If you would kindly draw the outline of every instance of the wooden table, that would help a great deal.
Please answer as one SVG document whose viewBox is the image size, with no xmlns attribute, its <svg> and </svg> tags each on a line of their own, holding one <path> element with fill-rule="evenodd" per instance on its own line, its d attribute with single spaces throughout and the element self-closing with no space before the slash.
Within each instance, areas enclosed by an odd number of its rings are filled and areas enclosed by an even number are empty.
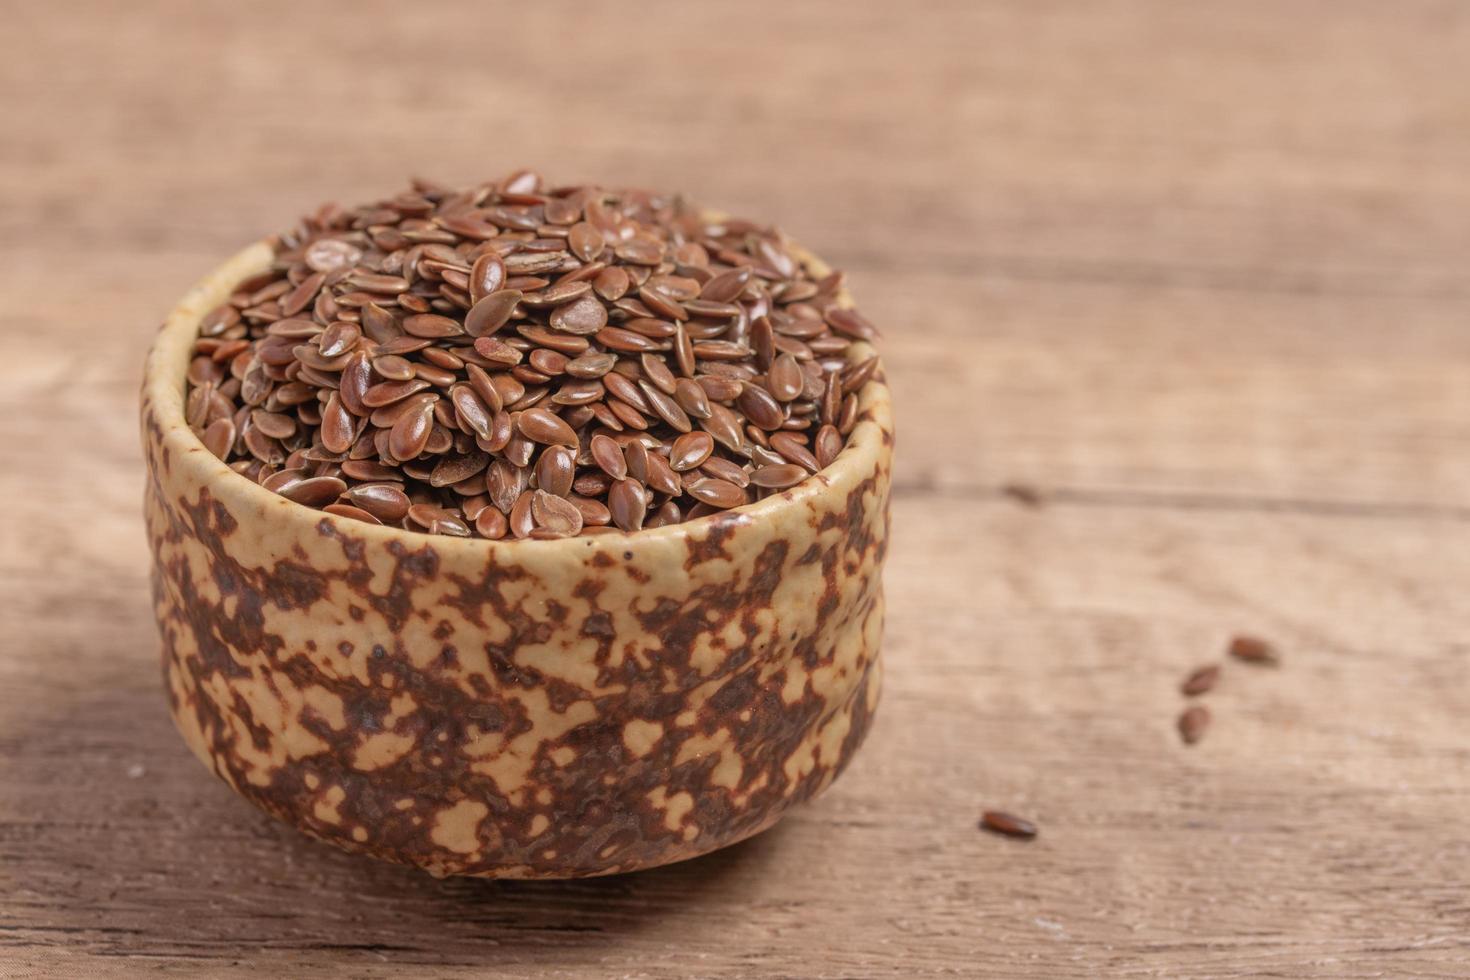
<svg viewBox="0 0 1470 980">
<path fill-rule="evenodd" d="M 1470 7 L 1431 0 L 1239 0 L 1226 4 L 1004 0 L 923 4 L 321 4 L 8 4 L 0 51 L 0 323 L 0 492 L 0 617 L 0 976 L 393 976 L 1470 976 L 1470 288 Z M 862 306 L 888 330 L 887 359 L 901 424 L 884 700 L 870 744 L 834 789 L 763 837 L 699 861 L 633 876 L 560 885 L 441 880 L 336 854 L 257 814 L 191 760 L 164 713 L 146 585 L 134 402 L 143 350 L 175 296 L 219 258 L 328 197 L 352 200 L 395 189 L 409 171 L 468 182 L 524 163 L 561 177 L 683 187 L 704 201 L 772 219 L 847 269 Z M 1227 667 L 1205 741 L 1185 749 L 1173 731 L 1179 679 L 1242 630 L 1268 636 L 1285 651 L 1280 671 Z M 994 805 L 1034 817 L 1044 829 L 1030 844 L 978 832 L 979 811 Z"/>
</svg>

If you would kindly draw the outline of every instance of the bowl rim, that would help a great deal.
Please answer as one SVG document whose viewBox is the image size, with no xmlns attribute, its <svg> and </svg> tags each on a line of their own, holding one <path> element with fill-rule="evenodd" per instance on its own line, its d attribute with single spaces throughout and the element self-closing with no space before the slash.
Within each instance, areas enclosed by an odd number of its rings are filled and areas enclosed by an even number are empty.
<svg viewBox="0 0 1470 980">
<path fill-rule="evenodd" d="M 218 497 L 236 499 L 270 518 L 275 528 L 316 535 L 325 521 L 338 533 L 381 544 L 431 545 L 442 555 L 543 558 L 561 552 L 584 561 L 591 551 L 623 551 L 635 546 L 682 541 L 710 529 L 765 523 L 796 506 L 851 489 L 879 472 L 892 452 L 891 398 L 881 370 L 859 390 L 859 419 L 833 463 L 790 488 L 757 501 L 689 521 L 653 528 L 555 539 L 455 537 L 374 524 L 338 516 L 291 501 L 242 476 L 208 450 L 184 420 L 187 369 L 203 315 L 226 301 L 239 282 L 268 268 L 276 254 L 268 239 L 259 240 L 241 250 L 200 278 L 166 316 L 148 351 L 141 394 L 145 453 L 150 469 L 154 466 L 149 427 L 161 450 L 174 450 L 172 465 L 196 468 L 197 482 Z M 819 258 L 793 242 L 788 247 L 810 273 L 819 278 L 832 270 Z M 876 352 L 870 344 L 858 340 L 848 350 L 852 362 Z M 844 291 L 838 302 L 850 307 L 851 301 Z"/>
</svg>

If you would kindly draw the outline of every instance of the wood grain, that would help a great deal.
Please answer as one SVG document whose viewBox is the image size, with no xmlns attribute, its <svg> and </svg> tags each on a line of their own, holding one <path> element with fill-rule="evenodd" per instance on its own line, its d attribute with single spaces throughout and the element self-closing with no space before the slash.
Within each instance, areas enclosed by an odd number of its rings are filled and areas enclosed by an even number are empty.
<svg viewBox="0 0 1470 980">
<path fill-rule="evenodd" d="M 1470 255 L 1470 8 L 1447 0 L 1248 0 L 1219 6 L 1149 0 L 691 5 L 268 3 L 10 5 L 0 44 L 0 262 L 9 285 L 0 318 L 0 493 L 0 619 L 0 976 L 554 976 L 1457 977 L 1469 975 L 1470 653 L 1470 395 L 1464 270 Z M 708 203 L 774 219 L 846 269 L 863 307 L 884 326 L 901 431 L 884 701 L 871 742 L 831 793 L 761 837 L 709 858 L 633 876 L 564 885 L 439 880 L 334 854 L 253 812 L 192 762 L 165 716 L 147 597 L 134 401 L 143 349 L 175 295 L 220 257 L 320 201 L 380 194 L 414 171 L 465 181 L 523 164 L 563 177 L 683 187 Z M 1193 750 L 1176 744 L 1177 682 L 1239 631 L 1267 634 L 1286 652 L 1280 671 L 1229 665 L 1210 703 L 1216 724 Z M 981 834 L 975 822 L 987 806 L 1032 816 L 1043 830 L 1030 844 Z M 1015 484 L 1035 490 L 1039 507 L 1005 492 Z"/>
</svg>

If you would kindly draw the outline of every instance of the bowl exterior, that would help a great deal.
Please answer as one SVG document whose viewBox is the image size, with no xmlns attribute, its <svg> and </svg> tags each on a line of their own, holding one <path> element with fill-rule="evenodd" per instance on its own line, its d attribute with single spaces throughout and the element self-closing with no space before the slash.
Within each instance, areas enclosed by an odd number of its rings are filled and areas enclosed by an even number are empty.
<svg viewBox="0 0 1470 980">
<path fill-rule="evenodd" d="M 785 494 L 716 517 L 652 531 L 549 541 L 488 542 L 417 535 L 336 518 L 289 502 L 228 471 L 182 423 L 183 374 L 198 317 L 270 257 L 258 246 L 233 259 L 192 292 L 164 326 L 149 360 L 142 402 L 153 591 L 170 709 L 188 746 L 216 775 L 257 806 L 326 842 L 440 874 L 557 878 L 628 871 L 692 857 L 758 833 L 791 805 L 820 793 L 845 766 L 869 729 L 878 696 L 892 435 L 886 388 L 876 381 L 862 391 L 862 418 L 839 462 Z"/>
</svg>

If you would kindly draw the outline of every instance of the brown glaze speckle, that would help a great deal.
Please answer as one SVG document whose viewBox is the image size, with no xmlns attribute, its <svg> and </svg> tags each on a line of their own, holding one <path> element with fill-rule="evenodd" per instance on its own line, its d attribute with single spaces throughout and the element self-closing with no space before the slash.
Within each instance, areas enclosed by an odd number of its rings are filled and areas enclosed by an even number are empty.
<svg viewBox="0 0 1470 980">
<path fill-rule="evenodd" d="M 187 743 L 210 769 L 258 807 L 336 846 L 444 874 L 560 878 L 625 871 L 692 857 L 761 831 L 793 804 L 817 795 L 846 766 L 869 728 L 878 697 L 883 604 L 879 572 L 886 549 L 891 435 L 886 388 L 877 380 L 862 390 L 862 418 L 841 458 L 823 474 L 768 500 L 706 519 L 633 534 L 558 541 L 439 540 L 321 515 L 256 487 L 198 448 L 181 417 L 182 377 L 197 316 L 269 256 L 259 248 L 244 253 L 188 297 L 161 335 L 150 358 L 143 404 L 143 433 L 150 470 L 145 513 L 154 556 L 153 587 L 170 708 Z"/>
</svg>

